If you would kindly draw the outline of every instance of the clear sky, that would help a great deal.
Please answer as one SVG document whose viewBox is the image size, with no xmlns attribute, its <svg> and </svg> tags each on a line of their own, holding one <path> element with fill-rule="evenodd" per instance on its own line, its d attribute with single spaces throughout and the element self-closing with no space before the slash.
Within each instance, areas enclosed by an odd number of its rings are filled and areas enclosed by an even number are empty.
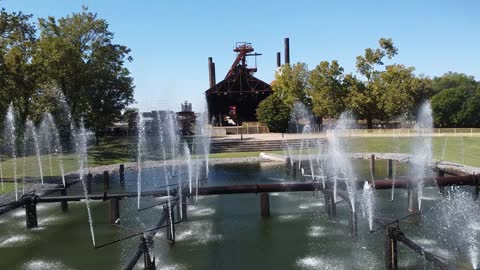
<svg viewBox="0 0 480 270">
<path fill-rule="evenodd" d="M 115 41 L 131 48 L 134 61 L 128 65 L 136 84 L 135 97 L 138 103 L 133 105 L 143 110 L 160 109 L 180 110 L 180 102 L 187 100 L 193 103 L 194 110 L 200 110 L 204 92 L 208 87 L 207 57 L 212 56 L 216 64 L 217 82 L 224 77 L 235 56 L 232 49 L 236 41 L 247 41 L 252 43 L 257 52 L 264 54 L 257 59 L 258 70 L 256 77 L 270 83 L 274 75 L 277 51 L 281 51 L 283 60 L 283 38 L 290 37 L 291 62 L 305 61 L 311 69 L 321 61 L 337 59 L 347 72 L 355 72 L 355 57 L 363 53 L 365 47 L 376 47 L 379 37 L 391 37 L 399 49 L 399 54 L 392 62 L 416 67 L 416 73 L 434 76 L 450 71 L 462 72 L 480 78 L 480 1 L 446 0 L 421 1 L 417 0 L 387 1 L 374 0 L 328 1 L 243 0 L 239 1 L 215 0 L 164 0 L 148 1 L 98 0 L 94 1 L 74 0 L 2 0 L 0 4 L 9 11 L 22 11 L 38 17 L 54 16 L 61 17 L 81 10 L 83 4 L 109 22 L 111 31 L 115 32 Z"/>
</svg>

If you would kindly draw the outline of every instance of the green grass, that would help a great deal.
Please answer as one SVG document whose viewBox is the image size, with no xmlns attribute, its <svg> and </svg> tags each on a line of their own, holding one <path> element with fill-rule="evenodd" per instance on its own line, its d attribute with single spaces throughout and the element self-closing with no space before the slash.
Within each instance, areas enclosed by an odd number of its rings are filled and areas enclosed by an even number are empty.
<svg viewBox="0 0 480 270">
<path fill-rule="evenodd" d="M 433 137 L 433 143 L 434 157 L 438 159 L 446 160 L 480 167 L 480 137 L 451 137 Z M 119 137 L 109 137 L 101 139 L 100 146 L 90 145 L 88 151 L 88 162 L 90 167 L 128 162 L 134 162 L 136 159 L 136 143 L 134 139 L 130 138 L 127 139 Z M 348 147 L 348 152 L 391 152 L 408 153 L 412 152 L 415 138 L 409 137 L 399 137 L 394 139 L 393 137 L 353 137 L 344 139 Z M 43 172 L 44 176 L 60 176 L 57 156 L 52 156 L 52 171 L 50 171 L 50 161 L 48 156 L 41 156 Z M 36 156 L 28 156 L 25 160 L 25 175 L 33 177 L 38 177 L 38 161 Z M 220 153 L 210 154 L 210 158 L 258 157 L 260 152 L 236 152 L 232 153 Z M 78 163 L 75 154 L 67 154 L 63 156 L 63 161 L 65 172 L 74 171 L 78 169 Z M 0 163 L 4 178 L 13 178 L 13 163 L 11 159 Z M 17 158 L 17 165 L 18 178 L 23 177 L 23 158 Z M 269 153 L 283 154 L 283 151 L 269 151 Z M 146 159 L 150 159 L 154 157 L 150 155 Z"/>
<path fill-rule="evenodd" d="M 11 192 L 15 190 L 15 186 L 14 183 L 8 182 L 4 182 L 4 183 L 0 185 L 0 194 L 2 194 Z M 20 183 L 18 183 L 18 188 L 20 189 L 22 188 L 22 184 Z"/>
</svg>

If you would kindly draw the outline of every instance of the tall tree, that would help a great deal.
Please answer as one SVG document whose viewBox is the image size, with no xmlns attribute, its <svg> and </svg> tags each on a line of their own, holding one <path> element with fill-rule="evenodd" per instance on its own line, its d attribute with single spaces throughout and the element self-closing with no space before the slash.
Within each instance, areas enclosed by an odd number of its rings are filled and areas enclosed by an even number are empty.
<svg viewBox="0 0 480 270">
<path fill-rule="evenodd" d="M 349 102 L 348 106 L 352 108 L 357 115 L 366 119 L 368 128 L 373 128 L 373 119 L 383 118 L 381 111 L 377 106 L 380 99 L 380 93 L 373 86 L 374 80 L 380 75 L 382 71 L 378 70 L 378 66 L 383 66 L 385 57 L 390 59 L 398 53 L 398 49 L 394 45 L 392 39 L 381 38 L 379 41 L 379 47 L 375 49 L 367 48 L 363 56 L 357 56 L 356 65 L 357 71 L 367 79 L 365 83 L 360 88 L 360 85 L 355 77 L 350 77 L 349 87 L 353 87 L 352 91 L 349 91 L 349 95 L 347 99 Z"/>
<path fill-rule="evenodd" d="M 343 69 L 335 60 L 331 62 L 326 61 L 322 61 L 315 69 L 311 71 L 308 79 L 309 91 L 312 101 L 312 112 L 321 119 L 324 117 L 338 117 L 345 109 L 345 101 L 347 94 L 347 89 L 344 84 L 343 80 L 344 78 Z"/>
<path fill-rule="evenodd" d="M 122 109 L 133 102 L 133 81 L 129 71 L 125 66 L 125 62 L 133 61 L 129 55 L 130 49 L 124 46 L 113 42 L 114 34 L 108 30 L 108 23 L 83 7 L 83 11 L 57 20 L 52 17 L 39 20 L 41 35 L 35 60 L 43 69 L 43 82 L 53 82 L 64 94 L 70 107 L 72 116 L 77 120 L 81 116 L 85 117 L 87 125 L 95 131 L 97 142 L 104 128 L 111 124 L 120 114 Z"/>
<path fill-rule="evenodd" d="M 32 15 L 23 14 L 22 12 L 16 13 L 10 13 L 2 8 L 0 12 L 0 107 L 0 111 L 5 111 L 8 104 L 12 103 L 18 113 L 20 123 L 24 123 L 28 116 L 32 112 L 32 107 L 36 104 L 35 100 L 40 94 L 37 85 L 37 75 L 36 66 L 32 63 L 32 59 L 36 46 L 36 37 L 35 35 L 36 29 L 30 21 Z"/>
</svg>

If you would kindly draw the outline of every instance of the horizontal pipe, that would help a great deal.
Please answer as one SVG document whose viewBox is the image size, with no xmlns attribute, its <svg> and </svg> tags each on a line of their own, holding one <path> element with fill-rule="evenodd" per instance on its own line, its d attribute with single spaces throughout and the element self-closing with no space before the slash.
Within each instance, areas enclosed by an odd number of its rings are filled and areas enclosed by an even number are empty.
<svg viewBox="0 0 480 270">
<path fill-rule="evenodd" d="M 396 230 L 394 234 L 394 237 L 399 241 L 403 243 L 410 248 L 420 255 L 424 257 L 427 260 L 433 263 L 434 265 L 443 270 L 449 270 L 456 269 L 450 265 L 447 260 L 441 257 L 435 255 L 425 250 L 425 249 L 418 245 L 408 238 L 401 232 L 397 230 Z"/>
<path fill-rule="evenodd" d="M 198 195 L 211 195 L 234 194 L 244 194 L 268 192 L 285 192 L 308 191 L 317 191 L 323 189 L 322 184 L 318 182 L 287 182 L 281 183 L 260 184 L 212 186 L 198 188 Z M 424 178 L 424 185 L 430 185 L 446 186 L 455 185 L 475 185 L 479 184 L 479 176 L 471 175 L 466 176 L 446 177 Z M 385 179 L 381 180 L 375 180 L 375 189 L 390 189 L 394 183 L 395 188 L 407 188 L 417 181 L 407 179 Z M 89 200 L 105 200 L 115 198 L 119 199 L 139 196 L 137 192 L 128 192 L 126 193 L 98 194 L 88 195 Z M 80 195 L 74 195 L 70 196 L 40 197 L 36 202 L 43 203 L 69 201 L 79 201 L 86 198 Z M 167 190 L 158 190 L 156 191 L 146 191 L 141 194 L 142 197 L 149 196 L 159 197 L 160 196 L 167 196 Z M 188 188 L 184 188 L 183 193 L 188 195 Z M 172 195 L 176 195 L 177 189 L 171 191 Z"/>
</svg>

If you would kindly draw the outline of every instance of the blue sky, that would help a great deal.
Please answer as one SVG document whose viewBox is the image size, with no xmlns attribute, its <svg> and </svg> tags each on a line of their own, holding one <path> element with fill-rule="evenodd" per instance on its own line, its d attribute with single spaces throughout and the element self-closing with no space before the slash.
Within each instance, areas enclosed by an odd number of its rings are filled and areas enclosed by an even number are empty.
<svg viewBox="0 0 480 270">
<path fill-rule="evenodd" d="M 109 22 L 111 31 L 115 32 L 115 41 L 131 48 L 134 61 L 127 65 L 135 79 L 137 104 L 132 105 L 143 110 L 160 109 L 179 110 L 182 100 L 192 101 L 194 110 L 201 110 L 204 90 L 208 88 L 207 57 L 212 56 L 216 64 L 217 82 L 224 77 L 234 59 L 233 46 L 237 41 L 247 41 L 252 43 L 257 52 L 264 54 L 257 59 L 258 70 L 256 77 L 271 83 L 275 70 L 276 52 L 281 50 L 283 62 L 283 38 L 290 37 L 291 62 L 305 61 L 311 69 L 321 61 L 337 59 L 347 72 L 355 72 L 355 57 L 363 53 L 365 47 L 376 47 L 379 37 L 391 37 L 399 49 L 399 55 L 389 62 L 416 67 L 416 73 L 434 76 L 450 71 L 463 72 L 480 79 L 480 1 L 446 1 L 442 0 L 428 1 L 409 0 L 395 1 L 358 0 L 345 1 L 308 1 L 304 0 L 290 1 L 261 1 L 245 0 L 241 1 L 213 0 L 138 1 L 108 0 L 86 1 L 76 0 L 2 0 L 0 4 L 9 11 L 22 11 L 38 17 L 54 16 L 61 17 L 81 10 L 81 6 L 85 5 Z"/>
</svg>

